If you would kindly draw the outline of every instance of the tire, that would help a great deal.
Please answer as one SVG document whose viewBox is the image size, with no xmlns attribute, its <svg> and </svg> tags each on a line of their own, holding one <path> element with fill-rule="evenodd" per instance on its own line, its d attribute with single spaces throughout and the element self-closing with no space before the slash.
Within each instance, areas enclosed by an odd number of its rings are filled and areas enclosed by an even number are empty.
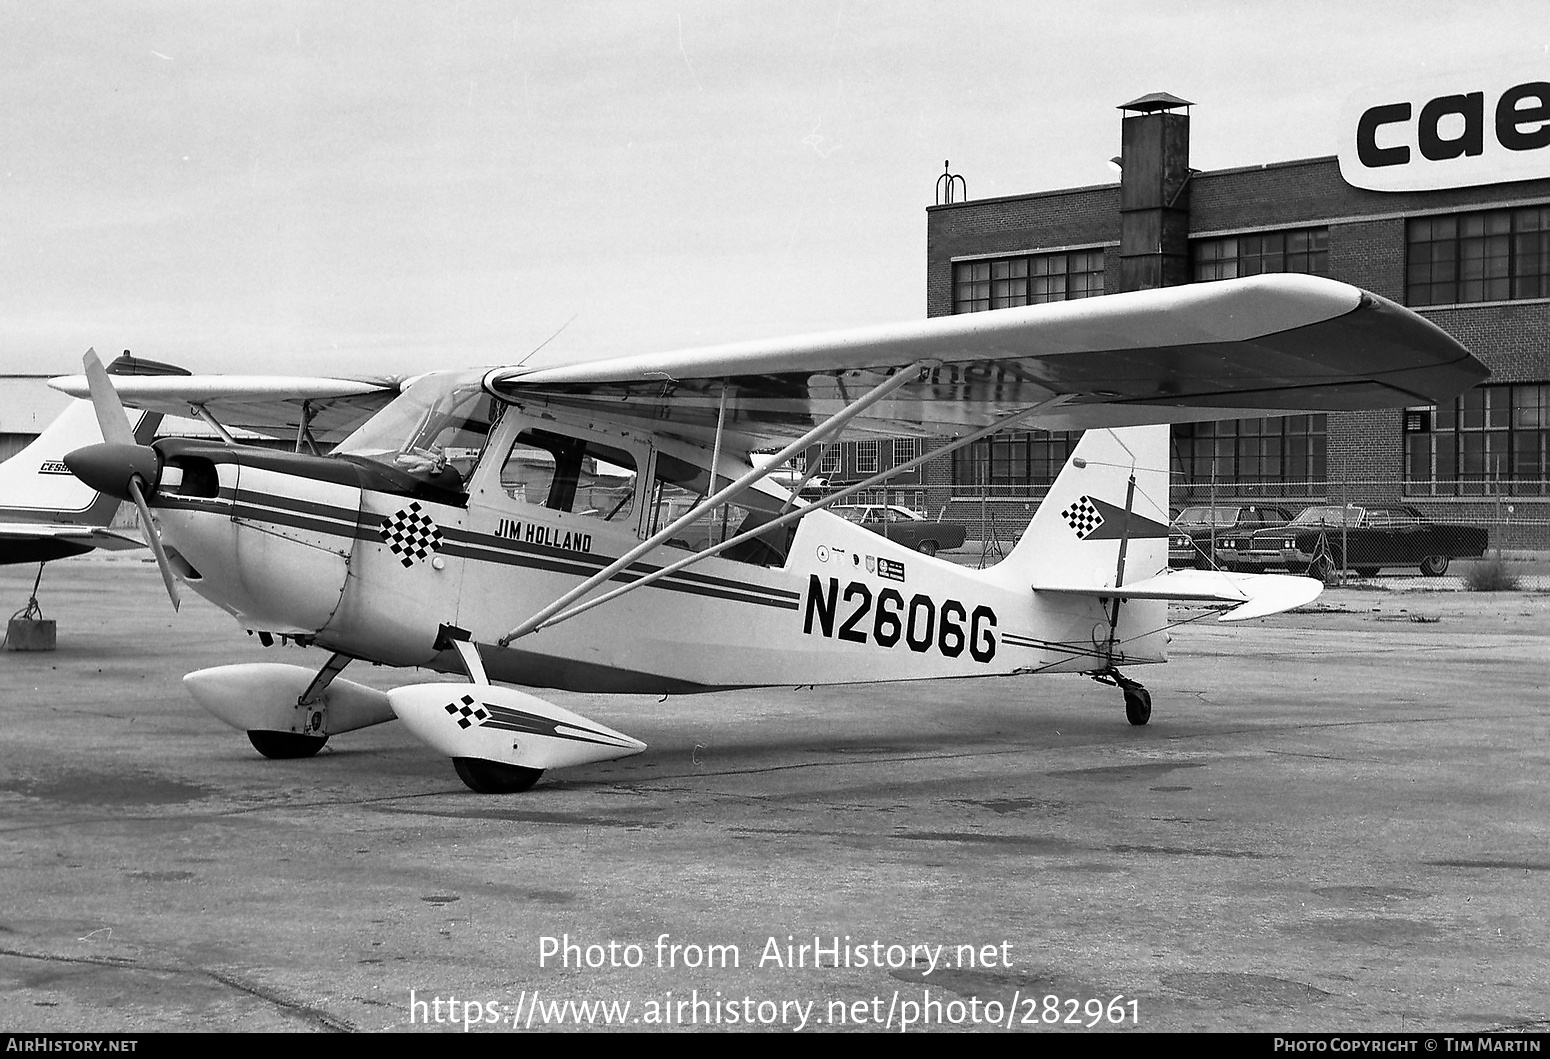
<svg viewBox="0 0 1550 1059">
<path fill-rule="evenodd" d="M 1138 685 L 1124 689 L 1125 710 L 1127 721 L 1133 726 L 1142 726 L 1148 724 L 1152 711 L 1152 707 L 1149 692 L 1143 687 Z"/>
<path fill-rule="evenodd" d="M 317 754 L 327 742 L 328 736 L 314 736 L 268 730 L 249 730 L 247 734 L 252 745 L 261 754 L 267 758 L 280 760 L 308 758 Z"/>
<path fill-rule="evenodd" d="M 1421 561 L 1419 568 L 1422 574 L 1428 576 L 1441 576 L 1445 574 L 1450 565 L 1450 556 L 1428 556 Z"/>
<path fill-rule="evenodd" d="M 477 793 L 486 794 L 504 794 L 519 793 L 529 790 L 543 774 L 543 770 L 510 765 L 485 759 L 469 758 L 453 758 L 455 770 L 466 786 Z"/>
<path fill-rule="evenodd" d="M 918 547 L 918 551 L 928 556 L 935 556 L 939 549 L 939 543 L 933 540 L 927 540 L 921 542 Z"/>
<path fill-rule="evenodd" d="M 1308 576 L 1320 581 L 1328 581 L 1332 579 L 1335 573 L 1335 566 L 1333 562 L 1323 557 L 1314 561 L 1308 568 Z"/>
</svg>

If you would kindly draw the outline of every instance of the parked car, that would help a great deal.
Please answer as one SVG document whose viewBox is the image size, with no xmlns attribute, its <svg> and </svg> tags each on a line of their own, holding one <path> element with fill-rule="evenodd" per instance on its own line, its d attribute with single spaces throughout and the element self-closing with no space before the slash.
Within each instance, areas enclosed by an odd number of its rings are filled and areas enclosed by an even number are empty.
<svg viewBox="0 0 1550 1059">
<path fill-rule="evenodd" d="M 1307 508 L 1286 526 L 1260 530 L 1251 535 L 1238 555 L 1239 567 L 1283 566 L 1294 573 L 1324 578 L 1339 569 L 1352 569 L 1361 576 L 1370 578 L 1386 567 L 1415 566 L 1424 574 L 1437 577 L 1445 573 L 1452 558 L 1481 557 L 1488 546 L 1488 532 L 1484 527 L 1436 523 L 1409 506 L 1321 505 Z"/>
<path fill-rule="evenodd" d="M 1229 566 L 1237 560 L 1229 545 L 1261 528 L 1285 524 L 1292 520 L 1291 512 L 1286 508 L 1254 504 L 1230 503 L 1185 507 L 1173 521 L 1169 539 L 1169 565 L 1173 567 L 1193 567 L 1204 569 Z"/>
<path fill-rule="evenodd" d="M 966 536 L 966 528 L 958 524 L 929 519 L 921 513 L 899 505 L 833 505 L 830 510 L 849 520 L 884 536 L 928 555 L 935 555 L 939 550 L 957 548 L 963 546 Z"/>
</svg>

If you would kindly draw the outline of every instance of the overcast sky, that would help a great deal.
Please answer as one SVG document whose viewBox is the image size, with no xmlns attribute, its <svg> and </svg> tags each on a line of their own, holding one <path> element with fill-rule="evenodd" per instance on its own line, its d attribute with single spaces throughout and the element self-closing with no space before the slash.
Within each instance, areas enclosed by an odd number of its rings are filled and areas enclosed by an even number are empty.
<svg viewBox="0 0 1550 1059">
<path fill-rule="evenodd" d="M 72 2 L 10 1 L 0 6 L 0 373 L 75 372 L 86 346 L 174 361 L 200 371 L 356 373 L 513 362 L 552 337 L 544 355 L 616 355 L 923 317 L 925 212 L 946 158 L 977 198 L 1116 181 L 1120 103 L 1159 89 L 1192 100 L 1192 164 L 1206 170 L 1336 153 L 1341 105 L 1364 85 L 1461 67 L 1550 61 L 1550 3 L 1522 2 L 971 2 L 654 2 Z"/>
</svg>

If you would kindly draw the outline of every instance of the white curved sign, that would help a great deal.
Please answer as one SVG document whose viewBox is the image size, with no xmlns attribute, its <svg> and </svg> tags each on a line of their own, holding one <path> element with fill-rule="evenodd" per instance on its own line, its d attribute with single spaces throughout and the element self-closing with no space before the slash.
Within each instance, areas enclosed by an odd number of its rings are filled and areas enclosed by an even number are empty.
<svg viewBox="0 0 1550 1059">
<path fill-rule="evenodd" d="M 1342 115 L 1339 160 L 1342 177 L 1352 186 L 1377 191 L 1416 191 L 1455 188 L 1550 177 L 1550 61 L 1535 66 L 1452 73 L 1431 78 L 1364 89 L 1348 99 Z"/>
</svg>

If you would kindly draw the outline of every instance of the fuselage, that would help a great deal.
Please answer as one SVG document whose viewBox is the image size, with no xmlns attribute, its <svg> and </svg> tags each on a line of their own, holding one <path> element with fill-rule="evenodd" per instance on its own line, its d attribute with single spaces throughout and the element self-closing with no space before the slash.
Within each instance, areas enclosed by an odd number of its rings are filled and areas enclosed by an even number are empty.
<svg viewBox="0 0 1550 1059">
<path fill-rule="evenodd" d="M 338 455 L 322 458 L 198 442 L 158 442 L 163 474 L 150 499 L 176 570 L 194 590 L 232 613 L 244 628 L 293 637 L 346 655 L 389 665 L 461 669 L 447 636 L 472 638 L 491 678 L 530 686 L 599 691 L 683 691 L 740 686 L 863 682 L 1040 671 L 1095 671 L 1113 663 L 1161 661 L 1166 650 L 1157 608 L 1127 607 L 1114 634 L 1100 600 L 1040 595 L 990 570 L 973 570 L 914 551 L 821 510 L 572 618 L 496 647 L 501 636 L 684 512 L 695 498 L 748 470 L 747 456 L 723 454 L 713 479 L 710 449 L 687 441 L 639 432 L 535 403 L 506 405 L 470 389 L 467 378 L 430 376 L 408 409 L 389 407 Z M 737 503 L 694 522 L 614 576 L 609 586 L 625 584 L 772 517 L 788 503 L 784 491 L 762 484 Z"/>
</svg>

